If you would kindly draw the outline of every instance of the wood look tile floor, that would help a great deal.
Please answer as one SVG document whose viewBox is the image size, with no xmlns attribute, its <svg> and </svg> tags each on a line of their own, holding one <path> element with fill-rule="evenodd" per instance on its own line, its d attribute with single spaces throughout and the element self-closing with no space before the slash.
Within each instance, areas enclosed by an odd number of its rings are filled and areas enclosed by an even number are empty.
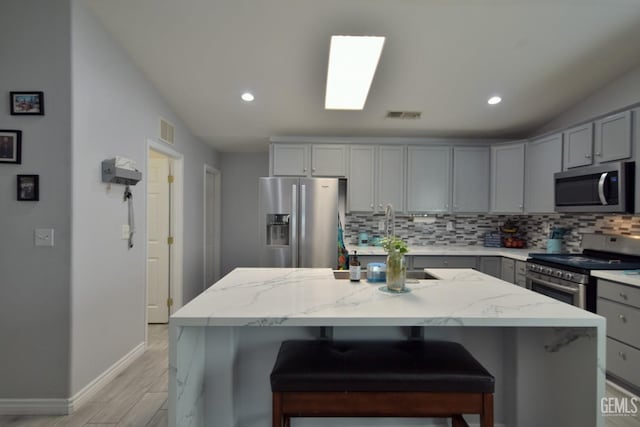
<svg viewBox="0 0 640 427">
<path fill-rule="evenodd" d="M 164 427 L 168 426 L 167 392 L 168 388 L 168 325 L 149 325 L 149 340 L 147 348 L 144 354 L 100 391 L 91 401 L 69 416 L 0 416 L 0 427 Z M 640 414 L 633 416 L 605 416 L 605 427 L 640 427 Z M 606 397 L 628 397 L 617 389 L 607 384 Z"/>
<path fill-rule="evenodd" d="M 0 416 L 0 427 L 122 427 L 168 427 L 168 408 L 167 404 L 168 384 L 168 325 L 149 325 L 148 336 L 149 341 L 145 353 L 102 389 L 93 399 L 71 415 L 67 416 Z"/>
</svg>

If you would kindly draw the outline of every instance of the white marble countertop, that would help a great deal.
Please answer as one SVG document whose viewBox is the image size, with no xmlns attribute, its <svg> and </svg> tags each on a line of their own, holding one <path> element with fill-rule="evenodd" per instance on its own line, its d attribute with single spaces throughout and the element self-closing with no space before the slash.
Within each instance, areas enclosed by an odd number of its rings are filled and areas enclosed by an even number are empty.
<svg viewBox="0 0 640 427">
<path fill-rule="evenodd" d="M 170 317 L 172 325 L 185 326 L 431 326 L 604 326 L 604 318 L 470 269 L 425 269 L 437 280 L 424 280 L 406 286 L 412 291 L 404 294 L 390 294 L 378 290 L 383 284 L 371 284 L 365 281 L 353 284 L 347 280 L 335 280 L 331 269 L 255 268 L 236 268 Z"/>
<path fill-rule="evenodd" d="M 482 246 L 468 245 L 466 246 L 410 246 L 407 255 L 414 256 L 426 255 L 429 256 L 500 256 L 522 261 L 526 261 L 530 253 L 537 253 L 544 252 L 544 249 L 533 249 L 491 248 Z M 355 250 L 360 255 L 387 255 L 382 247 L 370 246 L 347 245 L 347 249 L 351 254 Z"/>
<path fill-rule="evenodd" d="M 622 283 L 634 286 L 640 287 L 640 274 L 625 274 L 625 272 L 620 270 L 592 270 L 591 273 L 592 276 L 608 280 Z"/>
</svg>

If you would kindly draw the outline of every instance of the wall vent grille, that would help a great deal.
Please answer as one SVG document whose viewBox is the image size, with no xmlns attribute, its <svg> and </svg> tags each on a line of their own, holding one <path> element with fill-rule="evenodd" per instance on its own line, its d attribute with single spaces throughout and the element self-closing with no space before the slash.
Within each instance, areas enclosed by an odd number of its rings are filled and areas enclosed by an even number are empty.
<svg viewBox="0 0 640 427">
<path fill-rule="evenodd" d="M 418 111 L 388 111 L 386 115 L 386 118 L 397 119 L 402 119 L 411 120 L 420 119 L 422 113 Z"/>
<path fill-rule="evenodd" d="M 174 144 L 174 126 L 164 119 L 160 118 L 160 139 L 165 142 L 170 144 Z"/>
</svg>

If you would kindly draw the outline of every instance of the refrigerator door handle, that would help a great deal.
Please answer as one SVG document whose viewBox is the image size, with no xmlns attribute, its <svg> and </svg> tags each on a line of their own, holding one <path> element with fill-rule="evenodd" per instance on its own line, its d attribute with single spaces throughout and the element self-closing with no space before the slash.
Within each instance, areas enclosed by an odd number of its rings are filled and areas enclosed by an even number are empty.
<svg viewBox="0 0 640 427">
<path fill-rule="evenodd" d="M 300 236 L 299 241 L 301 246 L 306 247 L 306 185 L 301 183 L 300 200 Z M 302 268 L 307 266 L 306 261 L 303 256 L 306 251 L 300 251 L 299 256 L 299 264 Z"/>
<path fill-rule="evenodd" d="M 293 184 L 292 187 L 292 192 L 291 221 L 290 228 L 291 236 L 291 263 L 294 268 L 298 267 L 298 237 L 297 233 L 298 227 L 298 214 L 297 191 L 297 185 Z"/>
</svg>

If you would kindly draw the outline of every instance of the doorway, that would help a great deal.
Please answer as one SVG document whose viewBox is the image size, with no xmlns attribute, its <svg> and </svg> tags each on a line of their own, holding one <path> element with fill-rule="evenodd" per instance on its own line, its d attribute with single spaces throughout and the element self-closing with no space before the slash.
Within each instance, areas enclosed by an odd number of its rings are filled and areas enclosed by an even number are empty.
<svg viewBox="0 0 640 427">
<path fill-rule="evenodd" d="M 182 296 L 183 208 L 183 156 L 168 145 L 154 140 L 147 140 L 146 177 L 146 193 L 147 197 L 146 210 L 146 277 L 145 324 L 154 323 L 168 323 L 169 316 L 182 305 Z"/>
<path fill-rule="evenodd" d="M 204 236 L 204 276 L 203 291 L 220 279 L 221 252 L 220 254 L 221 240 L 221 176 L 220 171 L 210 166 L 205 164 L 204 169 L 204 222 L 203 227 L 205 231 Z"/>
<path fill-rule="evenodd" d="M 171 228 L 171 193 L 172 171 L 172 159 L 165 155 L 150 149 L 147 168 L 147 323 L 168 323 L 170 303 L 171 270 L 170 266 L 172 237 Z"/>
</svg>

